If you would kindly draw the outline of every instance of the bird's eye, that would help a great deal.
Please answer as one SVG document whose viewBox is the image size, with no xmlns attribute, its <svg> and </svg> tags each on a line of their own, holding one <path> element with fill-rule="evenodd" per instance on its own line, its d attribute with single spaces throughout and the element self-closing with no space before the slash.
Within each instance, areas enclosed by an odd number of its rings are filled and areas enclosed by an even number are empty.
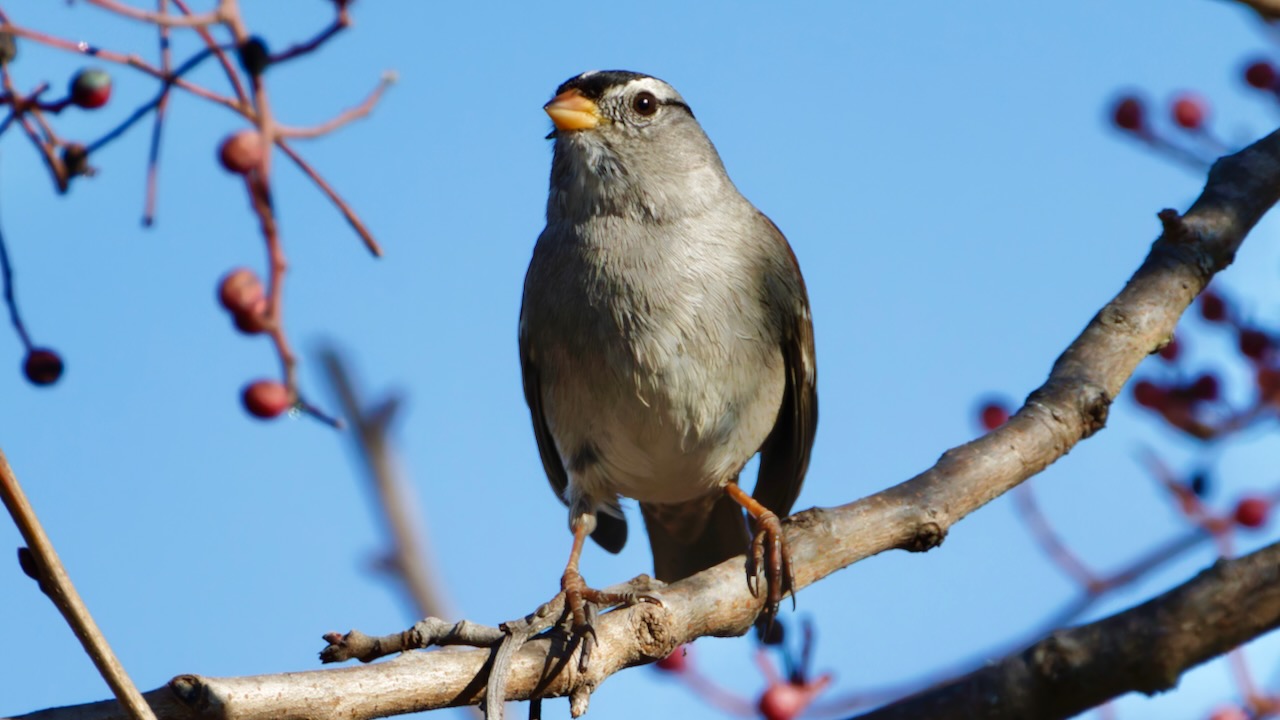
<svg viewBox="0 0 1280 720">
<path fill-rule="evenodd" d="M 659 105 L 657 98 L 651 92 L 645 91 L 639 93 L 633 98 L 632 105 L 633 110 L 638 114 L 642 116 L 651 116 L 657 112 Z"/>
</svg>

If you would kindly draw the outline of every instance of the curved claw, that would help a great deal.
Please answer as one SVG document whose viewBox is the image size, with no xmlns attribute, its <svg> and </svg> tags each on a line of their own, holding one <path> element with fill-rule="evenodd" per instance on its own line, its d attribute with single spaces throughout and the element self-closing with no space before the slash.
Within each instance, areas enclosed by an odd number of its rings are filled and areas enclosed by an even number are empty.
<svg viewBox="0 0 1280 720">
<path fill-rule="evenodd" d="M 750 560 L 748 567 L 748 584 L 754 597 L 760 597 L 760 575 L 763 574 L 767 591 L 762 616 L 771 624 L 778 611 L 782 598 L 789 594 L 795 607 L 795 579 L 789 551 L 784 539 L 781 522 L 774 512 L 766 512 L 756 519 L 759 531 L 753 539 Z"/>
</svg>

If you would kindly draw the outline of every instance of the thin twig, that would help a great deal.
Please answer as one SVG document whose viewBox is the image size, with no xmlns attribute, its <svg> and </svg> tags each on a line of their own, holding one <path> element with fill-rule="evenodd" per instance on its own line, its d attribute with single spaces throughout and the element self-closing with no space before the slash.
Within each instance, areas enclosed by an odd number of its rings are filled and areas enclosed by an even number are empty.
<svg viewBox="0 0 1280 720">
<path fill-rule="evenodd" d="M 383 253 L 380 245 L 354 210 L 313 167 L 282 138 L 277 138 L 276 144 L 295 164 L 339 210 L 364 243 L 369 252 L 376 257 L 381 257 Z"/>
<path fill-rule="evenodd" d="M 234 90 L 236 97 L 240 100 L 241 106 L 247 108 L 251 106 L 251 101 L 232 62 L 207 27 L 198 26 L 194 29 L 208 47 L 216 56 Z M 181 12 L 187 15 L 192 15 L 191 11 L 184 0 L 173 0 L 174 4 L 178 7 Z"/>
<path fill-rule="evenodd" d="M 170 85 L 166 83 L 163 88 L 161 96 L 157 104 L 147 164 L 143 220 L 143 225 L 150 227 L 154 222 L 156 213 L 159 158 L 163 126 L 167 111 Z M 172 54 L 170 40 L 170 27 L 166 25 L 158 25 L 159 48 L 161 59 L 161 69 L 167 76 L 171 74 L 172 64 Z M 158 11 L 163 15 L 168 15 L 168 0 L 158 0 Z"/>
<path fill-rule="evenodd" d="M 221 23 L 227 22 L 227 2 L 220 2 L 217 8 L 210 12 L 198 15 L 173 16 L 163 12 L 151 12 L 138 9 L 110 0 L 85 0 L 90 4 L 119 15 L 164 27 L 204 27 Z"/>
<path fill-rule="evenodd" d="M 354 121 L 368 116 L 387 89 L 397 81 L 395 73 L 388 72 L 384 74 L 380 81 L 369 95 L 358 105 L 342 112 L 334 118 L 319 125 L 302 128 L 283 126 L 278 126 L 278 134 L 280 138 L 301 139 L 309 139 L 324 135 Z"/>
<path fill-rule="evenodd" d="M 206 49 L 200 51 L 180 65 L 177 70 L 166 78 L 159 93 L 150 101 L 140 106 L 123 121 L 102 136 L 87 145 L 87 152 L 92 153 L 121 136 L 131 127 L 151 112 L 161 107 L 167 99 L 171 86 L 177 83 L 181 76 L 194 69 L 202 62 L 213 54 L 210 50 Z"/>
<path fill-rule="evenodd" d="M 350 27 L 350 19 L 346 6 L 335 3 L 337 10 L 336 16 L 332 23 L 310 40 L 290 47 L 280 53 L 271 55 L 269 60 L 273 64 L 278 64 L 312 52 L 345 28 Z"/>
<path fill-rule="evenodd" d="M 7 22 L 0 27 L 0 32 L 7 32 L 15 36 L 29 39 L 35 42 L 69 52 L 88 56 L 105 61 L 128 66 L 161 81 L 166 81 L 166 75 L 162 70 L 148 63 L 139 56 L 112 51 L 85 43 L 74 42 L 22 27 Z M 241 114 L 248 112 L 236 99 L 224 96 L 180 78 L 173 81 L 173 85 L 212 102 L 223 105 Z"/>
<path fill-rule="evenodd" d="M 135 720 L 156 720 L 152 710 L 137 689 L 114 654 L 76 590 L 2 451 L 0 451 L 0 496 L 34 557 L 41 585 L 78 638 L 100 673 L 120 702 Z"/>
<path fill-rule="evenodd" d="M 4 300 L 8 310 L 11 322 L 17 333 L 26 351 L 30 351 L 33 345 L 19 311 L 14 284 L 14 275 L 7 248 L 7 244 L 2 233 L 0 233 L 0 277 L 3 283 Z"/>
<path fill-rule="evenodd" d="M 28 119 L 26 112 L 15 106 L 14 111 L 15 118 L 19 125 L 40 154 L 52 176 L 59 193 L 66 192 L 68 180 L 62 163 L 53 152 L 52 147 L 44 141 Z M 10 74 L 7 65 L 0 65 L 0 81 L 3 85 L 3 89 L 12 97 L 17 97 L 18 95 Z"/>
<path fill-rule="evenodd" d="M 1013 490 L 1012 495 L 1020 516 L 1048 558 L 1083 587 L 1091 588 L 1098 584 L 1097 577 L 1061 540 L 1044 515 L 1035 499 L 1030 483 L 1024 483 Z"/>
</svg>

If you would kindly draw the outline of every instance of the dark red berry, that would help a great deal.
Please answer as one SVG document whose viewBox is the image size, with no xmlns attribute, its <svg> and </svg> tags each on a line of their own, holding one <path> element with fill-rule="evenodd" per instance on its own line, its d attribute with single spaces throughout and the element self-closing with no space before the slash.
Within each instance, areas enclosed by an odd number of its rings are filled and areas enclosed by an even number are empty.
<svg viewBox="0 0 1280 720">
<path fill-rule="evenodd" d="M 1134 96 L 1124 96 L 1117 101 L 1113 108 L 1112 121 L 1118 127 L 1129 132 L 1138 132 L 1142 130 L 1145 124 L 1145 108 L 1141 100 Z"/>
<path fill-rule="evenodd" d="M 1002 403 L 991 401 L 984 404 L 980 409 L 979 418 L 981 425 L 985 430 L 990 431 L 995 429 L 1001 426 L 1009 420 L 1010 416 L 1010 412 Z"/>
<path fill-rule="evenodd" d="M 267 321 L 266 311 L 267 305 L 264 299 L 262 306 L 258 311 L 234 314 L 232 317 L 233 323 L 237 330 L 245 334 L 250 335 L 259 334 L 267 331 L 270 325 Z"/>
<path fill-rule="evenodd" d="M 1164 360 L 1170 362 L 1176 361 L 1180 352 L 1180 344 L 1178 338 L 1173 337 L 1162 347 L 1158 351 L 1158 355 Z"/>
<path fill-rule="evenodd" d="M 1168 396 L 1166 389 L 1149 380 L 1138 380 L 1133 387 L 1133 394 L 1136 402 L 1143 407 L 1159 410 L 1166 404 Z"/>
<path fill-rule="evenodd" d="M 1259 528 L 1266 524 L 1270 509 L 1270 503 L 1266 498 L 1255 496 L 1246 496 L 1239 501 L 1234 511 L 1235 522 L 1241 526 L 1249 528 Z"/>
<path fill-rule="evenodd" d="M 1244 77 L 1248 85 L 1261 90 L 1270 90 L 1276 87 L 1278 74 L 1276 68 L 1271 62 L 1264 60 L 1259 60 L 1249 64 L 1245 69 Z"/>
<path fill-rule="evenodd" d="M 1197 95 L 1190 93 L 1183 93 L 1175 97 L 1171 105 L 1172 118 L 1177 125 L 1188 130 L 1199 130 L 1203 128 L 1208 112 L 1207 102 Z"/>
<path fill-rule="evenodd" d="M 1271 341 L 1268 335 L 1261 331 L 1253 329 L 1241 329 L 1238 339 L 1240 351 L 1245 356 L 1254 360 L 1260 360 L 1266 355 L 1271 346 Z"/>
<path fill-rule="evenodd" d="M 99 68 L 86 68 L 79 71 L 72 79 L 69 92 L 72 104 L 85 109 L 94 109 L 99 108 L 106 104 L 110 97 L 112 86 L 111 76 L 105 71 Z"/>
<path fill-rule="evenodd" d="M 1200 376 L 1187 388 L 1187 392 L 1190 397 L 1196 400 L 1207 401 L 1213 401 L 1219 398 L 1220 390 L 1220 384 L 1218 378 L 1214 375 L 1210 373 L 1205 373 Z"/>
<path fill-rule="evenodd" d="M 800 715 L 810 702 L 812 695 L 805 687 L 787 682 L 780 682 L 772 685 L 760 696 L 757 708 L 764 720 L 791 720 Z"/>
<path fill-rule="evenodd" d="M 28 381 L 37 386 L 47 386 L 57 382 L 64 371 L 64 364 L 62 359 L 55 351 L 44 348 L 34 348 L 29 351 L 24 360 L 23 370 Z"/>
<path fill-rule="evenodd" d="M 683 672 L 686 668 L 688 664 L 687 651 L 686 646 L 682 645 L 674 650 L 671 654 L 659 660 L 655 663 L 655 667 L 662 671 L 676 673 Z"/>
<path fill-rule="evenodd" d="M 260 166 L 264 157 L 264 149 L 260 134 L 255 130 L 246 129 L 235 133 L 226 138 L 221 145 L 219 151 L 219 158 L 223 167 L 230 172 L 243 175 Z"/>
<path fill-rule="evenodd" d="M 268 380 L 260 380 L 247 385 L 242 392 L 242 399 L 245 409 L 253 416 L 262 419 L 269 419 L 277 417 L 292 407 L 293 401 L 287 388 L 280 382 Z"/>
<path fill-rule="evenodd" d="M 1199 302 L 1201 315 L 1207 322 L 1220 322 L 1225 320 L 1227 316 L 1227 309 L 1225 300 L 1217 294 L 1209 290 L 1205 290 L 1199 297 Z"/>
</svg>

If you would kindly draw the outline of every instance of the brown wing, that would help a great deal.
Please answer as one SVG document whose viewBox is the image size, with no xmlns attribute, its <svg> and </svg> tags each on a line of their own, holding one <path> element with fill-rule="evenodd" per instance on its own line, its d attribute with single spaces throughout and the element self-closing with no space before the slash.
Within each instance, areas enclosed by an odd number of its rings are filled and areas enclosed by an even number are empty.
<svg viewBox="0 0 1280 720">
<path fill-rule="evenodd" d="M 542 407 L 542 395 L 537 368 L 531 356 L 529 345 L 522 328 L 519 337 L 519 349 L 525 398 L 529 407 L 537 445 L 546 475 L 557 497 L 567 504 L 565 497 L 568 480 Z M 627 526 L 625 518 L 597 511 L 597 527 L 591 537 L 602 547 L 612 553 L 618 553 L 624 547 L 627 536 Z"/>
<path fill-rule="evenodd" d="M 785 252 L 788 263 L 783 271 L 792 275 L 776 279 L 771 285 L 780 289 L 772 300 L 785 316 L 781 347 L 785 371 L 785 386 L 783 398 L 773 430 L 762 445 L 759 472 L 753 497 L 781 517 L 789 515 L 801 489 L 809 461 L 818 419 L 818 405 L 816 389 L 816 367 L 812 324 L 807 293 L 795 256 L 782 233 L 762 214 L 763 218 Z"/>
</svg>

